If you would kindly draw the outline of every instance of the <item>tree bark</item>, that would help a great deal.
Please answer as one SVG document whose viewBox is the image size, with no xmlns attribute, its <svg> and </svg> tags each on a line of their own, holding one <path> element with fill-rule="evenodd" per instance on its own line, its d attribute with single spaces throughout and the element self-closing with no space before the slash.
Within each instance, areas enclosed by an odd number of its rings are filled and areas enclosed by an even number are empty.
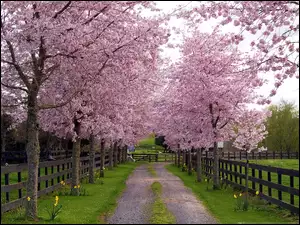
<svg viewBox="0 0 300 225">
<path fill-rule="evenodd" d="M 26 192 L 27 190 L 27 197 L 30 197 L 30 201 L 27 201 L 26 213 L 26 217 L 34 219 L 38 218 L 37 217 L 37 208 L 38 176 L 38 172 L 39 162 L 40 148 L 38 136 L 39 132 L 38 117 L 37 100 L 37 96 L 38 90 L 33 90 L 28 96 L 28 100 L 27 123 L 27 139 L 26 148 L 28 168 L 28 174 Z"/>
<path fill-rule="evenodd" d="M 6 127 L 4 127 L 4 115 L 1 115 L 1 152 L 3 153 L 5 152 L 6 142 L 6 134 L 7 130 L 6 132 Z"/>
<path fill-rule="evenodd" d="M 114 158 L 113 162 L 113 166 L 116 167 L 117 165 L 117 151 L 118 145 L 116 141 L 114 144 L 114 152 L 113 157 L 114 155 L 113 159 Z"/>
<path fill-rule="evenodd" d="M 246 197 L 245 201 L 246 199 L 246 204 L 248 204 L 248 187 L 249 173 L 248 175 L 249 166 L 248 153 L 246 150 L 246 166 L 245 170 L 246 168 L 245 175 L 245 189 Z"/>
<path fill-rule="evenodd" d="M 214 160 L 213 167 L 213 189 L 220 189 L 219 172 L 219 161 L 218 146 L 217 142 L 214 142 L 213 155 Z"/>
<path fill-rule="evenodd" d="M 95 156 L 95 152 L 94 139 L 94 135 L 90 135 L 90 146 L 89 163 L 89 183 L 93 183 L 92 184 L 95 182 L 94 179 L 94 172 Z"/>
<path fill-rule="evenodd" d="M 127 161 L 127 144 L 124 148 L 124 153 L 123 151 L 124 155 L 124 163 L 128 162 Z"/>
<path fill-rule="evenodd" d="M 202 173 L 202 169 L 201 162 L 202 152 L 200 148 L 198 148 L 197 151 L 197 160 L 196 158 L 197 162 L 197 182 L 201 182 Z"/>
<path fill-rule="evenodd" d="M 186 152 L 187 151 L 183 150 L 183 160 L 182 167 L 182 171 L 184 171 L 184 167 L 186 166 Z"/>
<path fill-rule="evenodd" d="M 174 164 L 176 167 L 177 163 L 177 154 L 179 153 L 175 152 L 175 160 Z"/>
<path fill-rule="evenodd" d="M 79 194 L 79 190 L 77 187 L 80 183 L 80 149 L 81 139 L 76 137 L 75 142 L 73 142 L 72 157 L 72 174 L 71 191 L 71 195 L 78 196 Z"/>
<path fill-rule="evenodd" d="M 191 152 L 192 150 L 189 150 L 188 153 L 188 175 L 192 175 L 192 160 L 191 157 L 192 159 Z"/>
<path fill-rule="evenodd" d="M 121 151 L 122 147 L 120 145 L 118 148 L 118 164 L 122 163 L 121 162 Z"/>
<path fill-rule="evenodd" d="M 100 177 L 104 177 L 104 170 L 105 154 L 105 148 L 104 150 L 105 143 L 104 139 L 101 139 L 100 150 L 100 158 L 101 156 L 100 165 Z"/>
<path fill-rule="evenodd" d="M 113 161 L 114 147 L 114 143 L 111 143 L 110 147 L 109 156 L 109 169 L 112 169 L 113 167 Z"/>
<path fill-rule="evenodd" d="M 180 163 L 181 151 L 182 150 L 178 149 L 178 166 L 177 164 L 178 168 L 180 168 Z"/>
</svg>

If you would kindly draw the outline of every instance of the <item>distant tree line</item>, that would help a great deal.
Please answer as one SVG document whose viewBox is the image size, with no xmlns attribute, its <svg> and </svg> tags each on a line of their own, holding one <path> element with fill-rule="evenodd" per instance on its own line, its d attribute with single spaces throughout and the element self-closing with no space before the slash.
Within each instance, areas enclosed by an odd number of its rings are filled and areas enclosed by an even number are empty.
<svg viewBox="0 0 300 225">
<path fill-rule="evenodd" d="M 272 111 L 272 116 L 267 119 L 266 125 L 268 133 L 266 138 L 263 143 L 269 150 L 280 151 L 299 151 L 299 109 L 292 103 L 283 100 L 277 105 L 272 105 L 268 108 Z"/>
</svg>

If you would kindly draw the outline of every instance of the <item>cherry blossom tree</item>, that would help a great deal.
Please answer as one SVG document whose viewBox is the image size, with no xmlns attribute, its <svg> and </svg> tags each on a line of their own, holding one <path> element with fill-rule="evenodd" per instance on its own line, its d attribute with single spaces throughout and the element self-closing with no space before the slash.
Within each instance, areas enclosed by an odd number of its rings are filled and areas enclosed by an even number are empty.
<svg viewBox="0 0 300 225">
<path fill-rule="evenodd" d="M 270 98 L 276 94 L 278 88 L 283 84 L 284 80 L 290 77 L 295 77 L 299 79 L 299 2 L 295 1 L 210 1 L 198 2 L 200 3 L 191 9 L 184 8 L 177 12 L 178 17 L 186 19 L 191 27 L 195 27 L 198 23 L 218 21 L 218 26 L 237 31 L 231 35 L 231 42 L 238 46 L 246 43 L 250 45 L 251 51 L 255 57 L 252 58 L 252 67 L 256 68 L 263 77 L 267 73 L 271 73 L 275 79 L 274 87 L 271 91 L 269 95 L 258 100 L 258 104 L 270 104 Z M 250 39 L 249 43 L 245 41 Z"/>
<path fill-rule="evenodd" d="M 156 113 L 160 112 L 160 118 L 157 125 L 159 129 L 158 133 L 164 134 L 168 145 L 175 146 L 179 143 L 181 148 L 185 149 L 209 147 L 213 144 L 214 165 L 213 180 L 214 188 L 218 188 L 219 184 L 218 151 L 217 142 L 227 140 L 230 136 L 230 132 L 229 126 L 240 113 L 246 108 L 246 104 L 253 103 L 257 98 L 254 91 L 256 87 L 261 85 L 265 82 L 258 77 L 257 70 L 245 70 L 251 58 L 247 55 L 240 53 L 230 40 L 230 35 L 220 35 L 216 30 L 212 35 L 199 33 L 199 31 L 195 31 L 191 37 L 186 39 L 182 47 L 182 60 L 171 68 L 169 79 L 169 86 L 160 103 Z"/>
<path fill-rule="evenodd" d="M 245 187 L 246 199 L 246 204 L 248 204 L 248 180 L 249 165 L 248 154 L 253 150 L 258 148 L 258 144 L 265 138 L 268 133 L 264 124 L 267 118 L 271 116 L 271 111 L 267 110 L 263 111 L 251 110 L 246 110 L 235 118 L 235 122 L 232 124 L 232 128 L 234 131 L 232 137 L 234 140 L 233 145 L 237 148 L 243 150 L 247 152 L 246 157 Z"/>
<path fill-rule="evenodd" d="M 153 27 L 158 27 L 160 20 L 146 22 L 137 16 L 136 6 L 146 7 L 155 10 L 153 3 L 147 2 L 70 2 L 1 2 L 1 64 L 3 76 L 1 76 L 2 98 L 12 105 L 25 105 L 24 109 L 20 115 L 27 119 L 27 144 L 26 148 L 28 159 L 28 175 L 27 194 L 31 199 L 26 211 L 26 215 L 33 218 L 37 217 L 37 172 L 39 161 L 38 125 L 38 114 L 41 110 L 65 106 L 70 103 L 72 99 L 79 96 L 83 97 L 83 91 L 95 76 L 100 76 L 115 54 L 120 53 L 127 57 L 131 54 L 130 47 L 140 42 L 149 43 L 147 50 L 167 37 L 159 35 L 165 31 L 161 28 L 152 30 Z M 81 133 L 78 118 L 86 112 L 76 111 L 77 117 L 69 117 L 69 127 L 74 126 L 73 133 Z M 148 51 L 151 55 L 154 51 Z M 83 102 L 77 101 L 77 105 Z"/>
</svg>

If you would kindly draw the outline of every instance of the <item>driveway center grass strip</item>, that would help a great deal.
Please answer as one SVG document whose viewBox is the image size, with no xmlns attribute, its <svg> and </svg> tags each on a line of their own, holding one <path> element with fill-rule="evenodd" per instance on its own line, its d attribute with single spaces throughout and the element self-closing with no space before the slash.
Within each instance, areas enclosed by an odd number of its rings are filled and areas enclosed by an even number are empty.
<svg viewBox="0 0 300 225">
<path fill-rule="evenodd" d="M 149 163 L 147 167 L 148 172 L 154 177 L 158 177 L 157 176 L 156 170 L 153 168 L 153 166 L 154 165 Z"/>
<path fill-rule="evenodd" d="M 46 208 L 51 207 L 54 203 L 54 197 L 56 193 L 39 198 L 38 203 L 38 211 L 39 221 L 37 222 L 24 220 L 23 218 L 25 209 L 21 208 L 2 214 L 1 219 L 2 224 L 54 224 L 101 224 L 105 223 L 105 219 L 114 210 L 117 205 L 117 200 L 120 195 L 126 186 L 126 181 L 128 177 L 135 168 L 143 163 L 128 162 L 124 164 L 120 164 L 112 170 L 105 170 L 105 177 L 100 179 L 103 182 L 96 182 L 96 184 L 88 184 L 82 183 L 81 186 L 86 189 L 88 196 L 59 196 L 59 202 L 62 206 L 61 212 L 54 221 L 48 221 L 49 217 Z"/>
<path fill-rule="evenodd" d="M 209 187 L 210 187 L 207 191 L 207 182 L 202 182 L 200 183 L 196 182 L 196 175 L 188 176 L 187 172 L 182 172 L 181 169 L 176 166 L 168 164 L 170 165 L 166 165 L 167 170 L 177 176 L 183 181 L 185 186 L 189 187 L 193 192 L 203 203 L 214 216 L 218 219 L 221 224 L 239 224 L 243 223 L 248 224 L 297 224 L 299 221 L 299 217 L 291 216 L 289 212 L 285 210 L 281 210 L 277 209 L 275 205 L 265 205 L 257 209 L 252 207 L 251 202 L 248 211 L 234 211 L 236 204 L 236 199 L 232 196 L 238 192 L 234 192 L 229 186 L 227 189 L 216 190 L 212 190 L 210 182 Z"/>
<path fill-rule="evenodd" d="M 155 200 L 152 207 L 152 212 L 150 220 L 151 225 L 152 224 L 176 224 L 176 219 L 175 217 L 167 208 L 161 197 L 162 189 L 162 187 L 160 183 L 158 182 L 153 182 L 151 186 L 151 188 L 155 196 Z"/>
</svg>

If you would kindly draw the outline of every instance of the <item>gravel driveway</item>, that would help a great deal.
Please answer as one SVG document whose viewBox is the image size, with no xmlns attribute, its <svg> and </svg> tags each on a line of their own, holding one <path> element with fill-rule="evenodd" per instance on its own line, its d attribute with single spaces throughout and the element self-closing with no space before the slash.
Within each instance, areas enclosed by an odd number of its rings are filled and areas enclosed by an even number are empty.
<svg viewBox="0 0 300 225">
<path fill-rule="evenodd" d="M 162 197 L 169 211 L 175 216 L 177 224 L 217 224 L 216 220 L 212 217 L 202 204 L 194 195 L 190 189 L 186 188 L 180 179 L 167 171 L 164 167 L 167 163 L 154 163 L 153 166 L 157 173 L 157 177 L 153 178 L 147 171 L 147 165 L 139 166 L 128 179 L 126 182 L 127 187 L 121 197 L 118 201 L 118 205 L 113 215 L 108 220 L 108 224 L 149 224 L 150 208 L 154 200 L 154 196 L 151 190 L 151 183 L 158 180 L 162 185 L 163 189 Z"/>
</svg>

